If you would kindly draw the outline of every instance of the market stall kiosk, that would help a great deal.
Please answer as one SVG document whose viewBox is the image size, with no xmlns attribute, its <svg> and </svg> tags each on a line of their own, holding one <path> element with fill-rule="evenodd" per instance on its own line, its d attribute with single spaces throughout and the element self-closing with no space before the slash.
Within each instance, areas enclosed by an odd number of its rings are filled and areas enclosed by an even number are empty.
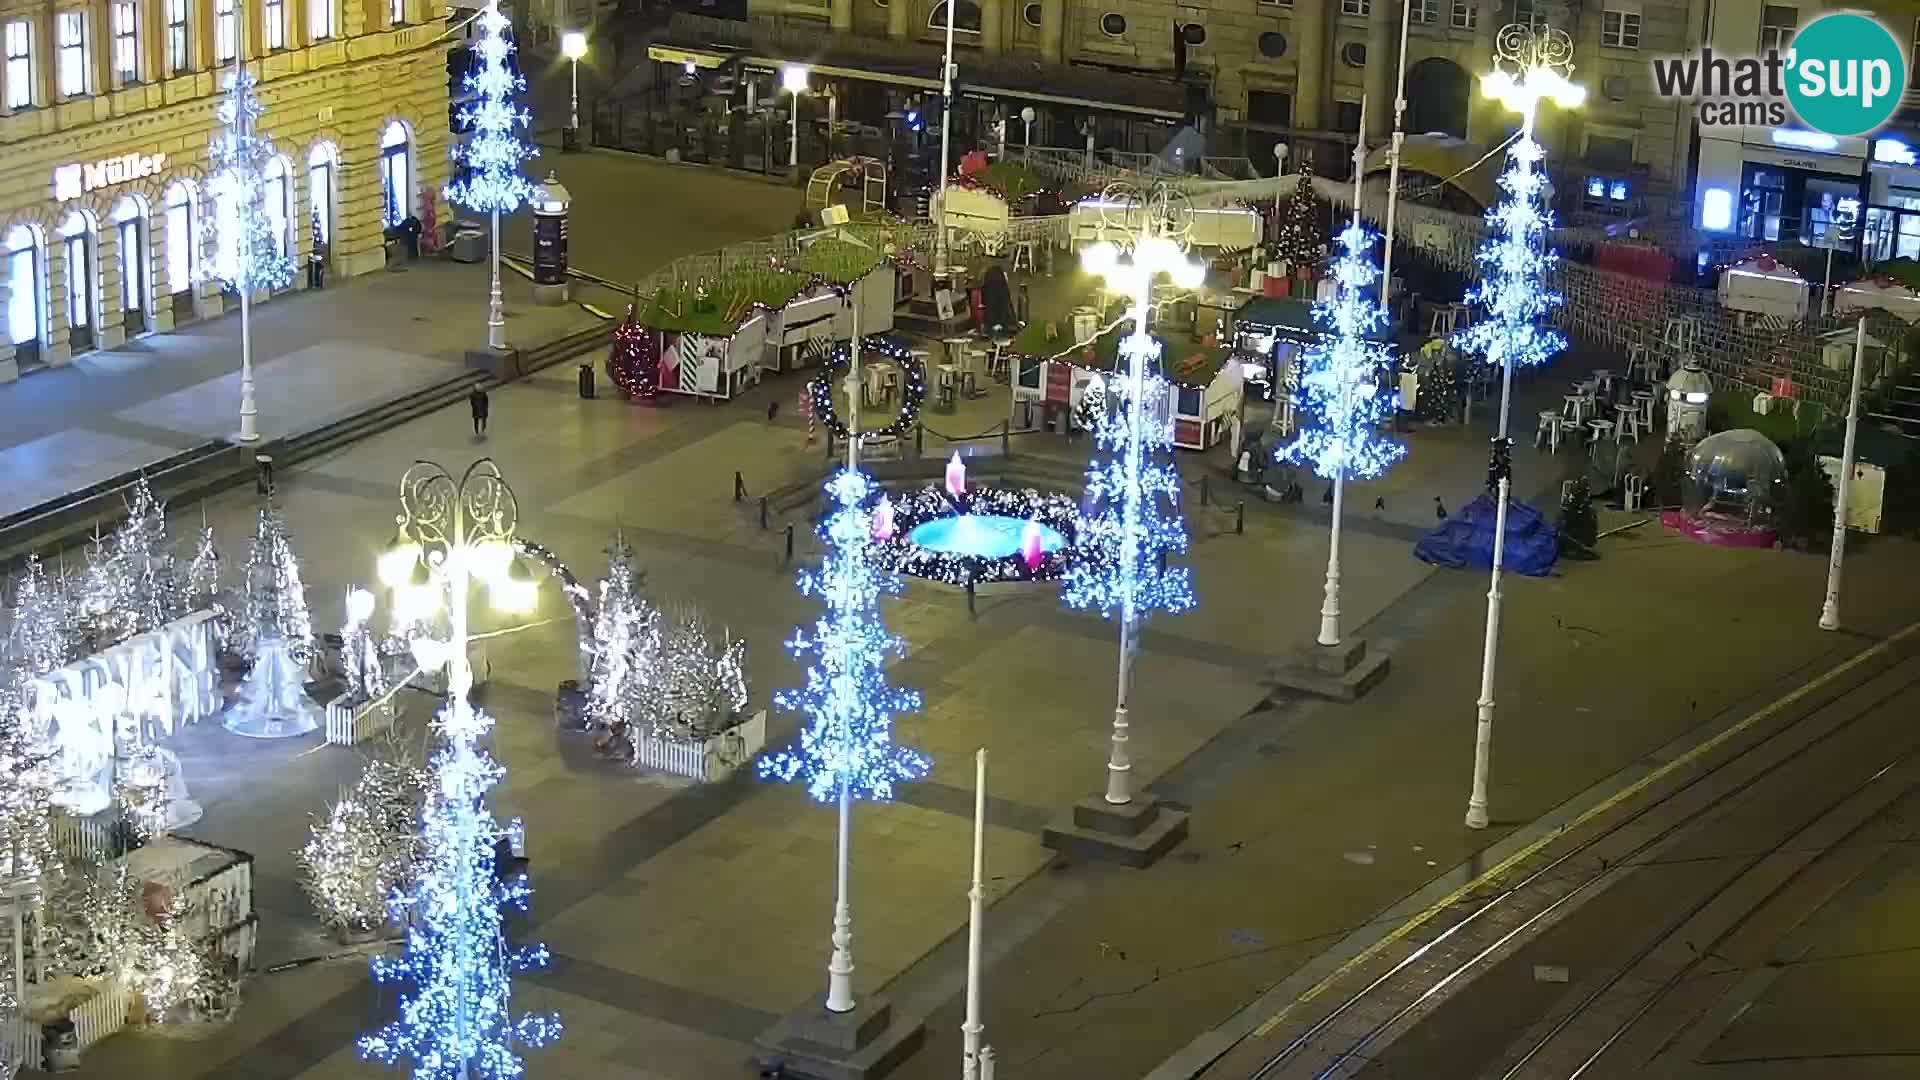
<svg viewBox="0 0 1920 1080">
<path fill-rule="evenodd" d="M 1732 311 L 1778 319 L 1797 320 L 1805 318 L 1809 309 L 1809 284 L 1798 273 L 1768 255 L 1760 255 L 1728 266 L 1721 274 L 1718 285 L 1718 294 L 1722 305 Z"/>
<path fill-rule="evenodd" d="M 641 326 L 661 336 L 660 389 L 685 395 L 727 399 L 756 383 L 769 363 L 766 353 L 778 344 L 779 313 L 810 284 L 807 276 L 782 270 L 759 269 L 738 272 L 716 281 L 662 288 L 649 302 L 638 320 Z"/>
<path fill-rule="evenodd" d="M 1118 342 L 1132 330 L 1125 324 L 1097 336 L 1091 345 L 1075 348 L 1076 340 L 1056 325 L 1051 340 L 1044 329 L 1014 340 L 1014 397 L 1017 420 L 1023 401 L 1062 429 L 1074 422 L 1087 395 L 1100 393 L 1118 369 Z M 1204 450 L 1224 440 L 1242 405 L 1245 379 L 1244 365 L 1230 350 L 1170 329 L 1153 334 L 1162 344 L 1161 374 L 1174 386 L 1171 405 L 1174 445 L 1181 449 Z"/>
</svg>

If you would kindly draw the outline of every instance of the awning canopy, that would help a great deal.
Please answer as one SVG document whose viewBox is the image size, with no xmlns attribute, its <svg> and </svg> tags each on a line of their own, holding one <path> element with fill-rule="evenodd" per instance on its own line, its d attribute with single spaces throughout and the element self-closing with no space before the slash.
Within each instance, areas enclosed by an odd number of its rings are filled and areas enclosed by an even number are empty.
<svg viewBox="0 0 1920 1080">
<path fill-rule="evenodd" d="M 774 70 L 789 64 L 803 65 L 820 76 L 880 82 L 939 91 L 942 51 L 917 41 L 876 41 L 785 23 L 777 27 L 677 13 L 665 30 L 648 47 L 650 59 L 714 68 L 738 57 L 749 69 Z M 1094 68 L 1040 62 L 1018 56 L 974 53 L 958 58 L 955 92 L 1009 97 L 1022 100 L 1127 113 L 1172 123 L 1185 118 L 1186 84 Z"/>
<path fill-rule="evenodd" d="M 1427 174 L 1459 190 L 1484 208 L 1494 205 L 1501 198 L 1497 180 L 1505 166 L 1505 153 L 1488 154 L 1488 148 L 1450 136 L 1438 134 L 1407 135 L 1402 143 L 1401 160 L 1402 184 L 1408 172 Z M 1390 150 L 1383 148 L 1370 154 L 1365 165 L 1365 176 L 1386 175 L 1390 168 Z"/>
</svg>

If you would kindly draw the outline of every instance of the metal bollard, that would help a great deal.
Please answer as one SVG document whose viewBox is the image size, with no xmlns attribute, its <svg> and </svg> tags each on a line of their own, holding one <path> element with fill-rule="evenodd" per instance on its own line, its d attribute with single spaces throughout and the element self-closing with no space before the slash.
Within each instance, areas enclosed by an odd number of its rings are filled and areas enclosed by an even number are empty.
<svg viewBox="0 0 1920 1080">
<path fill-rule="evenodd" d="M 769 527 L 769 510 L 768 499 L 765 495 L 759 498 L 759 528 L 764 531 Z"/>
<path fill-rule="evenodd" d="M 1200 492 L 1199 500 L 1202 507 L 1210 506 L 1210 477 L 1206 475 L 1202 475 L 1199 486 Z"/>
<path fill-rule="evenodd" d="M 1010 455 L 1010 421 L 1003 421 L 1002 426 L 1002 434 L 1001 438 L 1003 458 Z"/>
<path fill-rule="evenodd" d="M 785 561 L 790 564 L 793 560 L 794 554 L 795 529 L 793 523 L 789 522 L 785 528 Z"/>
<path fill-rule="evenodd" d="M 970 577 L 966 583 L 965 588 L 968 609 L 970 615 L 976 615 L 976 600 L 975 581 Z"/>
<path fill-rule="evenodd" d="M 1241 500 L 1236 503 L 1235 535 L 1244 535 L 1245 511 L 1245 501 Z"/>
<path fill-rule="evenodd" d="M 924 427 L 920 425 L 916 425 L 915 430 L 915 450 L 916 458 L 924 456 Z"/>
<path fill-rule="evenodd" d="M 742 473 L 736 469 L 734 476 L 734 502 L 742 501 L 746 495 L 746 488 Z"/>
</svg>

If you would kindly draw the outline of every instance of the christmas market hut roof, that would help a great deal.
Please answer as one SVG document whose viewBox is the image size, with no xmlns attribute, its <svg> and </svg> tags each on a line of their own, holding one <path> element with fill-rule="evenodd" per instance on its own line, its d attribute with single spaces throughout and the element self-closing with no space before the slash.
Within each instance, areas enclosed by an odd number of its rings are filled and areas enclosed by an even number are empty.
<svg viewBox="0 0 1920 1080">
<path fill-rule="evenodd" d="M 805 274 L 770 269 L 732 271 L 717 280 L 663 287 L 648 301 L 637 320 L 642 326 L 659 331 L 730 336 L 756 314 L 785 307 L 809 283 Z M 699 294 L 703 286 L 706 292 L 704 299 Z"/>
<path fill-rule="evenodd" d="M 996 162 L 973 174 L 971 179 L 980 186 L 998 194 L 1010 204 L 1018 203 L 1028 195 L 1050 187 L 1045 177 L 1027 166 L 1014 162 Z"/>
<path fill-rule="evenodd" d="M 1231 349 L 1206 345 L 1185 332 L 1171 332 L 1162 327 L 1151 335 L 1164 349 L 1162 369 L 1168 380 L 1183 387 L 1207 387 L 1232 356 Z M 1127 320 L 1095 339 L 1090 362 L 1086 356 L 1086 350 L 1071 358 L 1076 364 L 1103 371 L 1119 370 L 1117 352 L 1120 341 L 1132 332 L 1132 320 Z"/>
<path fill-rule="evenodd" d="M 886 261 L 886 256 L 880 249 L 861 243 L 827 236 L 814 242 L 786 263 L 789 269 L 820 278 L 839 286 L 849 286 L 862 279 Z"/>
<path fill-rule="evenodd" d="M 1302 298 L 1257 297 L 1247 302 L 1234 315 L 1234 325 L 1239 331 L 1270 332 L 1297 342 L 1309 344 L 1317 340 L 1324 329 L 1315 323 L 1312 301 Z M 1392 342 L 1392 333 L 1383 326 L 1372 335 L 1373 341 Z"/>
</svg>

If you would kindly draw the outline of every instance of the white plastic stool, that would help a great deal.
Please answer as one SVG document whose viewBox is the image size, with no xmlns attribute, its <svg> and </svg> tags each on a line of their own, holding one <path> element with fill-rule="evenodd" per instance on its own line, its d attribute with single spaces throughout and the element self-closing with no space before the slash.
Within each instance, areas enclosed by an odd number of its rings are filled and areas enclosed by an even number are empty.
<svg viewBox="0 0 1920 1080">
<path fill-rule="evenodd" d="M 1031 240 L 1024 240 L 1016 243 L 1010 268 L 1017 271 L 1023 268 L 1031 272 L 1035 270 L 1035 256 L 1036 242 Z"/>
<path fill-rule="evenodd" d="M 1649 350 L 1644 344 L 1636 343 L 1629 347 L 1626 376 L 1630 382 L 1638 379 L 1642 381 L 1651 382 L 1656 380 L 1655 363 Z"/>
<path fill-rule="evenodd" d="M 1436 306 L 1432 309 L 1430 319 L 1429 334 L 1433 336 L 1440 336 L 1451 335 L 1455 330 L 1455 320 L 1454 305 Z"/>
<path fill-rule="evenodd" d="M 1553 452 L 1557 452 L 1561 417 L 1559 413 L 1553 410 L 1540 410 L 1538 418 L 1534 447 L 1538 449 L 1545 443 L 1550 445 Z"/>
<path fill-rule="evenodd" d="M 1640 433 L 1638 420 L 1640 411 L 1639 406 L 1633 403 L 1620 403 L 1615 405 L 1616 421 L 1613 432 L 1616 445 L 1623 442 L 1630 437 L 1637 445 L 1640 438 Z"/>
</svg>

